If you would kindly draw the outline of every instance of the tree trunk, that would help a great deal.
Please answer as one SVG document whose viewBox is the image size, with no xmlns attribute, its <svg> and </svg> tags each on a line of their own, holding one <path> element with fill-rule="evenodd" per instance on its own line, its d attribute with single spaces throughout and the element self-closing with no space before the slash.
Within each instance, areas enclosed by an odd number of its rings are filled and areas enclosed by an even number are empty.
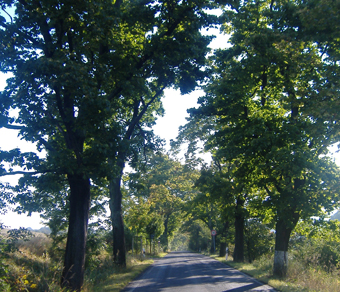
<svg viewBox="0 0 340 292">
<path fill-rule="evenodd" d="M 61 282 L 61 286 L 73 291 L 80 291 L 84 281 L 85 257 L 87 234 L 88 221 L 90 205 L 90 182 L 88 178 L 83 178 L 83 175 L 68 175 L 68 179 L 71 191 L 70 196 L 70 204 L 69 225 L 65 255 L 64 267 Z"/>
<path fill-rule="evenodd" d="M 224 224 L 222 234 L 224 234 L 220 241 L 220 247 L 219 256 L 221 257 L 225 257 L 226 253 L 227 243 L 228 232 L 229 226 L 229 221 L 226 221 Z"/>
<path fill-rule="evenodd" d="M 150 233 L 150 257 L 152 254 L 152 236 Z"/>
<path fill-rule="evenodd" d="M 115 264 L 124 267 L 126 266 L 125 238 L 124 230 L 124 226 L 122 214 L 121 203 L 122 199 L 121 186 L 121 175 L 111 180 L 109 188 L 110 192 L 110 202 L 111 216 L 113 232 L 113 257 Z"/>
<path fill-rule="evenodd" d="M 288 267 L 288 248 L 290 236 L 292 231 L 298 222 L 299 216 L 297 213 L 292 212 L 290 221 L 283 219 L 279 219 L 276 224 L 276 232 L 275 247 L 274 262 L 273 273 L 275 276 L 284 277 L 287 275 Z"/>
<path fill-rule="evenodd" d="M 273 271 L 274 275 L 282 277 L 286 276 L 288 267 L 288 246 L 290 235 L 292 229 L 287 227 L 284 221 L 285 220 L 278 220 L 276 227 L 275 253 L 274 258 L 274 267 Z"/>
<path fill-rule="evenodd" d="M 219 257 L 225 257 L 226 253 L 226 250 L 227 244 L 221 237 L 220 244 Z"/>
<path fill-rule="evenodd" d="M 211 242 L 210 253 L 213 254 L 214 254 L 214 237 L 215 236 L 211 235 Z"/>
<path fill-rule="evenodd" d="M 276 224 L 276 232 L 275 247 L 274 262 L 273 273 L 275 276 L 284 277 L 287 275 L 288 267 L 288 248 L 290 236 L 292 231 L 295 227 L 301 215 L 296 210 L 292 203 L 284 203 L 285 208 L 282 208 L 278 213 L 278 218 Z M 288 198 L 287 202 L 293 202 L 294 198 L 299 195 L 299 190 L 303 187 L 305 183 L 305 179 L 294 179 L 294 194 L 290 194 L 290 196 L 282 192 L 282 199 L 286 199 Z"/>
<path fill-rule="evenodd" d="M 168 224 L 169 216 L 166 216 L 166 219 L 164 221 L 164 231 L 162 236 L 163 238 L 163 243 L 165 247 L 164 248 L 164 252 L 167 252 L 169 250 L 168 233 Z"/>
<path fill-rule="evenodd" d="M 235 244 L 233 260 L 236 262 L 243 262 L 244 260 L 244 222 L 245 218 L 244 217 L 244 212 L 243 208 L 245 200 L 242 195 L 237 198 L 237 202 L 235 216 Z"/>
</svg>

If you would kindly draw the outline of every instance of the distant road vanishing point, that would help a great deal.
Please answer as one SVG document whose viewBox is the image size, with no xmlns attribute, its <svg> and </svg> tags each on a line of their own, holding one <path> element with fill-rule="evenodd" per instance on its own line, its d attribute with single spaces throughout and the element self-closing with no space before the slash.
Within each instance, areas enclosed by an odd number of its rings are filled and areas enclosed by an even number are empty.
<svg viewBox="0 0 340 292">
<path fill-rule="evenodd" d="M 122 291 L 127 292 L 170 292 L 174 291 L 193 292 L 220 292 L 228 291 L 233 292 L 258 291 L 276 291 L 275 289 L 222 263 L 204 255 L 187 252 L 172 252 L 165 257 L 157 260 L 142 274 L 132 282 Z"/>
</svg>

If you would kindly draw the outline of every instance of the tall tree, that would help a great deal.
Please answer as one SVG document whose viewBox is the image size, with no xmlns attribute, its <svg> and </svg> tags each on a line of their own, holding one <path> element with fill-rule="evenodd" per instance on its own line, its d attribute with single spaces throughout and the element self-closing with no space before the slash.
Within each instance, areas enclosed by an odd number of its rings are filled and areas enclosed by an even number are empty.
<svg viewBox="0 0 340 292">
<path fill-rule="evenodd" d="M 61 284 L 72 290 L 80 290 L 84 279 L 85 250 L 90 202 L 90 184 L 102 184 L 105 177 L 110 181 L 112 219 L 115 239 L 114 256 L 118 264 L 125 265 L 124 231 L 121 216 L 121 198 L 120 181 L 125 162 L 133 156 L 132 145 L 139 145 L 150 136 L 143 126 L 148 127 L 154 122 L 154 115 L 162 112 L 160 99 L 166 86 L 180 87 L 183 93 L 189 92 L 205 74 L 200 68 L 204 64 L 209 38 L 200 36 L 199 28 L 210 24 L 212 19 L 204 10 L 210 6 L 209 1 L 91 1 L 10 0 L 1 2 L 1 7 L 4 11 L 14 5 L 15 15 L 0 19 L 0 71 L 11 72 L 13 76 L 8 81 L 7 86 L 0 96 L 0 126 L 18 131 L 22 138 L 37 144 L 37 150 L 44 153 L 22 153 L 18 150 L 0 153 L 2 160 L 24 168 L 19 173 L 25 173 L 18 187 L 18 198 L 34 201 L 37 193 L 44 193 L 44 189 L 39 189 L 47 175 L 54 181 L 66 182 L 69 187 L 69 225 L 64 267 Z M 2 175 L 17 173 L 12 169 L 1 171 Z M 18 114 L 12 115 L 11 109 L 15 109 Z M 32 185 L 38 188 L 32 191 Z"/>
<path fill-rule="evenodd" d="M 259 198 L 266 207 L 271 209 L 276 226 L 276 237 L 274 267 L 274 274 L 281 276 L 286 275 L 288 260 L 288 246 L 290 235 L 299 219 L 318 214 L 321 209 L 332 210 L 338 201 L 339 188 L 337 178 L 339 169 L 327 156 L 329 146 L 333 143 L 338 142 L 339 124 L 334 111 L 339 109 L 339 60 L 338 47 L 339 31 L 335 28 L 331 28 L 322 16 L 320 22 L 311 25 L 307 20 L 310 15 L 316 16 L 323 9 L 340 9 L 331 1 L 313 1 L 309 3 L 297 1 L 262 1 L 251 1 L 235 2 L 226 9 L 223 16 L 225 21 L 224 30 L 231 34 L 230 42 L 233 46 L 225 50 L 218 50 L 213 58 L 214 77 L 206 89 L 206 95 L 200 99 L 200 109 L 190 111 L 195 118 L 210 116 L 216 119 L 214 130 L 207 143 L 207 147 L 215 147 L 218 157 L 223 157 L 226 161 L 239 163 L 238 179 L 251 182 L 255 189 L 261 188 L 267 193 Z M 337 19 L 336 13 L 332 12 L 333 17 Z"/>
<path fill-rule="evenodd" d="M 207 46 L 211 39 L 201 35 L 200 30 L 203 26 L 208 26 L 214 21 L 214 17 L 208 16 L 205 10 L 213 4 L 205 0 L 197 1 L 163 1 L 151 2 L 147 5 L 138 3 L 130 10 L 128 22 L 133 19 L 141 39 L 146 40 L 139 44 L 137 53 L 131 55 L 133 59 L 131 72 L 128 76 L 128 83 L 134 85 L 134 89 L 128 88 L 126 94 L 132 98 L 122 118 L 124 126 L 124 130 L 119 137 L 117 147 L 111 160 L 111 167 L 115 172 L 110 180 L 110 204 L 114 238 L 114 258 L 116 263 L 125 266 L 125 254 L 124 233 L 121 204 L 122 197 L 120 187 L 123 171 L 126 161 L 130 159 L 136 144 L 140 139 L 145 140 L 146 132 L 142 126 L 150 127 L 154 121 L 153 112 L 159 108 L 159 103 L 165 87 L 174 86 L 181 89 L 181 93 L 188 93 L 196 87 L 198 81 L 202 80 L 207 74 L 200 69 L 205 63 L 205 56 L 208 51 Z M 119 97 L 123 92 L 117 91 Z M 138 55 L 137 63 L 134 59 Z"/>
</svg>

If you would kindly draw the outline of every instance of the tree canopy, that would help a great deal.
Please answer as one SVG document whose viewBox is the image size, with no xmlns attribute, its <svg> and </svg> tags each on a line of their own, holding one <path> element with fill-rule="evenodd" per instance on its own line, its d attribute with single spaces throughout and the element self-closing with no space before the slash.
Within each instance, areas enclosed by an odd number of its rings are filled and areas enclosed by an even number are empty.
<svg viewBox="0 0 340 292">
<path fill-rule="evenodd" d="M 207 94 L 199 100 L 200 108 L 191 110 L 191 120 L 187 127 L 182 130 L 190 135 L 190 125 L 199 124 L 198 134 L 205 140 L 205 147 L 224 163 L 233 163 L 236 168 L 235 177 L 252 188 L 260 201 L 276 224 L 276 255 L 283 255 L 284 259 L 275 258 L 274 270 L 277 275 L 285 275 L 289 235 L 300 218 L 307 218 L 325 210 L 331 211 L 339 201 L 338 167 L 327 156 L 329 146 L 339 141 L 339 132 L 338 119 L 332 110 L 338 110 L 339 100 L 339 85 L 337 76 L 339 72 L 338 39 L 338 30 L 327 26 L 328 21 L 322 20 L 311 23 L 309 18 L 324 14 L 321 9 L 337 9 L 331 1 L 313 1 L 308 3 L 296 1 L 246 1 L 233 3 L 223 12 L 224 31 L 231 34 L 230 41 L 232 47 L 216 51 L 211 58 L 212 76 L 205 90 Z M 200 131 L 204 124 L 211 131 L 208 136 Z M 215 120 L 213 127 L 205 122 Z"/>
<path fill-rule="evenodd" d="M 256 247 L 248 241 L 261 231 L 260 222 L 268 222 L 276 228 L 274 274 L 282 276 L 287 272 L 288 246 L 291 233 L 299 221 L 331 211 L 339 204 L 339 169 L 329 157 L 329 147 L 340 140 L 339 119 L 340 27 L 338 2 L 329 0 L 287 0 L 211 1 L 207 0 L 113 1 L 6 0 L 0 3 L 3 12 L 0 17 L 0 71 L 11 73 L 6 87 L 0 94 L 0 127 L 17 131 L 22 139 L 35 143 L 37 150 L 33 152 L 22 152 L 18 149 L 0 150 L 0 176 L 23 174 L 16 187 L 1 185 L 3 199 L 19 205 L 18 212 L 43 212 L 53 226 L 59 222 L 63 227 L 68 223 L 67 241 L 61 287 L 79 291 L 83 285 L 88 222 L 89 216 L 103 211 L 103 201 L 109 202 L 113 235 L 113 258 L 116 265 L 125 266 L 125 239 L 123 215 L 132 231 L 161 237 L 166 250 L 174 233 L 181 224 L 197 235 L 204 230 L 216 228 L 226 238 L 232 220 L 235 228 L 234 260 L 243 260 L 244 232 L 247 236 L 250 258 L 256 255 Z M 165 88 L 173 87 L 186 94 L 204 83 L 205 95 L 199 98 L 199 108 L 189 110 L 190 118 L 179 134 L 179 142 L 189 142 L 186 166 L 164 154 L 156 152 L 162 148 L 162 140 L 151 131 L 158 116 L 163 115 L 162 96 Z M 229 46 L 212 52 L 208 59 L 210 37 L 203 35 L 201 30 L 221 23 L 221 33 L 230 34 Z M 201 141 L 213 157 L 213 164 L 198 171 L 201 161 L 194 156 Z M 136 170 L 129 175 L 129 185 L 122 184 L 126 162 Z M 208 13 L 210 8 L 218 8 L 223 12 L 219 18 Z M 130 195 L 126 209 L 122 209 L 123 193 Z M 199 239 L 192 246 L 199 247 Z M 189 220 L 183 225 L 183 216 Z M 265 236 L 263 242 L 271 239 Z"/>
<path fill-rule="evenodd" d="M 214 4 L 206 1 L 88 1 L 45 1 L 21 0 L 1 2 L 3 11 L 15 5 L 15 16 L 0 19 L 0 67 L 2 72 L 11 72 L 13 76 L 7 80 L 7 87 L 1 92 L 0 127 L 19 130 L 19 134 L 23 139 L 36 143 L 38 152 L 45 151 L 41 157 L 36 153 L 22 153 L 17 149 L 1 152 L 2 162 L 9 162 L 14 166 L 21 166 L 25 173 L 17 189 L 22 202 L 35 201 L 36 195 L 48 195 L 51 187 L 55 192 L 66 184 L 69 188 L 70 207 L 68 241 L 62 285 L 79 291 L 83 281 L 85 246 L 87 230 L 88 212 L 91 200 L 90 184 L 103 184 L 105 180 L 111 181 L 111 207 L 114 231 L 122 230 L 120 221 L 121 205 L 120 179 L 125 162 L 133 157 L 143 143 L 152 141 L 152 133 L 149 129 L 154 122 L 156 114 L 162 114 L 161 98 L 164 88 L 171 86 L 181 89 L 182 93 L 190 92 L 206 74 L 201 68 L 204 64 L 210 38 L 201 35 L 200 28 L 211 24 L 216 20 L 205 11 Z M 122 257 L 117 259 L 119 263 L 125 265 L 124 244 L 117 247 Z M 13 172 L 2 167 L 1 176 Z M 25 206 L 29 211 L 34 205 Z M 12 115 L 13 110 L 17 111 L 17 116 Z"/>
</svg>

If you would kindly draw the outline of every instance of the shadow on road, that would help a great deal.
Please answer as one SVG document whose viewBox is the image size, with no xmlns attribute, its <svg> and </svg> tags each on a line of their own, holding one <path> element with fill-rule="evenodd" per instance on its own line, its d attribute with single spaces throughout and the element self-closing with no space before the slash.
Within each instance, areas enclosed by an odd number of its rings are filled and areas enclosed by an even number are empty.
<svg viewBox="0 0 340 292">
<path fill-rule="evenodd" d="M 136 292 L 183 291 L 188 292 L 193 291 L 198 292 L 202 291 L 217 292 L 221 292 L 228 291 L 233 292 L 258 291 L 275 291 L 274 289 L 236 270 L 209 257 L 198 254 L 190 253 L 177 252 L 171 253 L 162 259 L 158 260 L 141 275 L 127 287 L 123 291 Z"/>
</svg>

